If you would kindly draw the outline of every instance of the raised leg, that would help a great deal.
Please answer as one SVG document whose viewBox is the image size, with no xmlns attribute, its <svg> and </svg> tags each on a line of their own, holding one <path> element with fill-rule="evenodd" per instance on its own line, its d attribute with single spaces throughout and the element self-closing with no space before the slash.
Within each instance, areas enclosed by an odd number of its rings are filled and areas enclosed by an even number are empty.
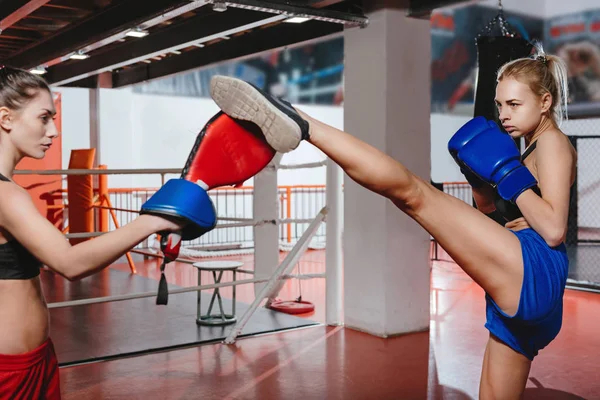
<svg viewBox="0 0 600 400">
<path fill-rule="evenodd" d="M 505 312 L 512 314 L 517 311 L 523 274 L 523 266 L 520 243 L 514 234 L 494 222 L 477 210 L 462 201 L 440 191 L 412 173 L 399 162 L 377 149 L 347 133 L 336 129 L 299 112 L 310 124 L 310 142 L 334 160 L 355 181 L 366 188 L 388 198 L 399 208 L 411 217 L 428 231 L 458 264 L 469 275 L 489 294 Z"/>
<path fill-rule="evenodd" d="M 211 95 L 220 108 L 232 117 L 252 121 L 268 132 L 267 140 L 274 143 L 279 151 L 289 151 L 297 146 L 301 138 L 307 139 L 334 161 L 357 183 L 374 192 L 386 197 L 428 231 L 468 275 L 472 277 L 496 302 L 505 313 L 514 314 L 518 308 L 523 272 L 523 266 L 520 243 L 514 234 L 494 222 L 477 210 L 463 202 L 438 190 L 412 173 L 399 162 L 381 151 L 347 133 L 318 121 L 240 80 L 226 77 L 216 77 L 211 82 Z"/>
</svg>

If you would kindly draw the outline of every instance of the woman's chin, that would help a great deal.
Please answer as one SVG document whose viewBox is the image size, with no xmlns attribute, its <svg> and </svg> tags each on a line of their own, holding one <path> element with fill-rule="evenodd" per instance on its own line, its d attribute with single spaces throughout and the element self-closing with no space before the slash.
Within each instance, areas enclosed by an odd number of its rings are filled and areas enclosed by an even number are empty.
<svg viewBox="0 0 600 400">
<path fill-rule="evenodd" d="M 26 158 L 27 157 L 35 159 L 42 159 L 44 158 L 46 154 L 45 151 L 38 151 L 27 154 Z"/>
<path fill-rule="evenodd" d="M 510 132 L 508 132 L 509 136 L 510 136 L 514 139 L 518 139 L 522 137 L 523 136 L 521 132 L 516 130 Z"/>
</svg>

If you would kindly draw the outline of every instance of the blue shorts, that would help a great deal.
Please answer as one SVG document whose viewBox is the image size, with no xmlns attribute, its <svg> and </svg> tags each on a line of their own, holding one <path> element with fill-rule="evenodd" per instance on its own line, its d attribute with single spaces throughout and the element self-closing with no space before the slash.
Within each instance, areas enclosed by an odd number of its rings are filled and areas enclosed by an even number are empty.
<svg viewBox="0 0 600 400">
<path fill-rule="evenodd" d="M 549 247 L 541 236 L 531 228 L 514 232 L 521 244 L 524 269 L 524 273 L 519 305 L 515 315 L 509 316 L 500 309 L 490 296 L 486 294 L 486 328 L 501 341 L 516 351 L 524 355 L 531 360 L 558 335 L 562 325 L 563 305 L 563 296 L 568 274 L 568 260 L 564 243 L 554 248 Z"/>
</svg>

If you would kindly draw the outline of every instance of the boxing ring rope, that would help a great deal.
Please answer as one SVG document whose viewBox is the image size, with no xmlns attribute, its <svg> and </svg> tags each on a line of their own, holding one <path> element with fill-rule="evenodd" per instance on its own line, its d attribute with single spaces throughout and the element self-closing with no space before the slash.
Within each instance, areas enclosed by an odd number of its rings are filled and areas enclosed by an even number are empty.
<svg viewBox="0 0 600 400">
<path fill-rule="evenodd" d="M 161 169 L 72 169 L 50 170 L 15 170 L 15 175 L 125 175 L 132 174 L 136 175 L 147 174 L 181 174 L 182 169 L 178 168 L 168 169 L 163 168 Z"/>
<path fill-rule="evenodd" d="M 284 278 L 289 279 L 296 278 L 294 279 L 306 280 L 320 278 L 325 278 L 328 276 L 324 273 L 312 273 L 307 274 L 301 274 L 285 275 Z M 163 254 L 150 252 L 134 249 L 132 252 L 152 257 L 160 258 L 164 258 Z M 173 261 L 176 262 L 189 264 L 193 264 L 197 262 L 197 260 L 192 260 L 185 258 L 180 257 Z M 256 271 L 241 269 L 236 269 L 236 272 L 245 274 L 254 275 Z M 264 283 L 262 282 L 255 282 L 258 283 Z"/>
<path fill-rule="evenodd" d="M 133 294 L 117 295 L 69 301 L 48 303 L 48 308 L 60 308 L 94 304 L 120 301 L 152 297 L 156 297 L 156 291 Z M 219 288 L 256 283 L 263 283 L 270 280 L 265 278 L 263 279 L 254 279 L 242 280 L 234 282 L 229 282 L 182 288 L 178 289 L 169 289 L 169 295 Z"/>
<path fill-rule="evenodd" d="M 139 254 L 145 255 L 158 258 L 164 258 L 164 254 L 150 252 L 141 250 L 134 249 L 132 252 Z M 192 265 L 198 261 L 179 257 L 173 261 L 176 262 L 183 263 Z M 238 273 L 242 273 L 252 275 L 256 273 L 251 270 L 247 270 L 238 268 L 236 271 Z M 299 275 L 299 279 L 303 279 L 303 275 Z M 309 275 L 311 274 L 306 274 Z M 259 283 L 261 282 L 256 282 Z"/>
<path fill-rule="evenodd" d="M 63 170 L 65 169 L 57 170 L 15 170 L 14 175 L 38 175 L 42 176 L 51 175 L 131 175 L 154 174 L 160 175 L 161 179 L 161 185 L 165 185 L 165 175 L 180 175 L 183 170 L 178 168 L 168 169 L 161 169 L 71 169 Z"/>
<path fill-rule="evenodd" d="M 276 169 L 284 170 L 295 169 L 317 168 L 319 167 L 326 166 L 327 164 L 327 160 L 322 161 L 310 163 L 298 164 L 283 164 L 276 167 Z"/>
<path fill-rule="evenodd" d="M 313 221 L 312 219 L 296 219 L 290 218 L 288 219 L 266 220 L 260 220 L 242 219 L 247 222 L 232 223 L 216 225 L 213 229 L 222 229 L 234 227 L 243 227 L 258 226 L 266 224 L 276 224 L 299 223 L 309 223 Z M 96 237 L 101 236 L 110 232 L 90 232 L 86 233 L 79 233 L 65 234 L 65 238 L 85 238 Z M 217 221 L 226 220 L 224 219 L 218 218 Z"/>
<path fill-rule="evenodd" d="M 77 306 L 129 300 L 136 299 L 154 297 L 156 296 L 156 291 L 133 294 L 118 295 L 61 302 L 48 303 L 48 308 L 61 308 Z M 212 284 L 176 289 L 169 289 L 169 295 L 219 288 L 230 287 L 241 285 L 249 284 L 270 282 L 272 278 L 264 278 L 262 279 L 250 279 L 216 284 Z M 305 280 L 321 278 L 325 278 L 326 274 L 304 274 L 302 275 L 282 275 L 277 279 L 281 280 L 300 279 Z M 238 269 L 237 273 L 255 274 L 251 271 Z M 194 263 L 188 260 L 178 260 L 178 262 Z M 290 262 L 292 267 L 297 260 Z"/>
<path fill-rule="evenodd" d="M 262 219 L 231 217 L 230 216 L 218 218 L 219 223 L 214 229 L 220 229 L 236 227 L 254 227 L 267 224 L 280 225 L 295 223 L 306 223 L 310 224 L 275 271 L 270 277 L 249 279 L 237 281 L 182 288 L 169 289 L 169 294 L 176 294 L 236 286 L 241 285 L 266 283 L 250 307 L 239 320 L 227 339 L 227 343 L 232 343 L 263 300 L 267 297 L 271 302 L 281 289 L 285 281 L 292 279 L 306 280 L 311 279 L 325 278 L 327 286 L 327 321 L 331 321 L 329 314 L 329 308 L 332 302 L 330 298 L 330 278 L 338 279 L 340 272 L 329 268 L 327 263 L 326 273 L 300 274 L 289 274 L 309 246 L 310 241 L 314 238 L 319 226 L 325 219 L 330 210 L 328 201 L 315 218 L 286 218 Z M 16 170 L 15 175 L 136 175 L 149 174 L 161 175 L 161 184 L 165 184 L 166 175 L 180 175 L 182 170 L 178 168 L 168 169 L 112 169 L 104 168 L 98 169 L 36 170 Z M 48 308 L 59 308 L 144 298 L 155 297 L 156 291 L 135 293 L 52 303 L 48 303 Z M 278 165 L 265 167 L 276 170 L 284 170 L 327 167 L 328 183 L 332 180 L 330 172 L 332 166 L 337 167 L 329 159 L 324 161 L 293 165 Z M 65 233 L 65 238 L 90 238 L 100 236 L 108 232 L 88 232 L 84 233 Z M 191 260 L 194 250 L 187 249 L 188 253 L 182 251 L 181 256 L 175 261 L 189 264 L 193 264 L 199 260 Z M 164 257 L 159 252 L 145 251 L 136 249 L 130 251 L 152 257 Z M 337 313 L 341 308 L 341 302 L 339 298 L 334 301 L 333 311 Z M 121 207 L 123 212 L 140 213 L 130 207 Z M 254 276 L 254 271 L 238 269 L 237 272 Z M 335 282 L 335 290 L 339 289 L 337 296 L 341 297 L 341 283 Z M 334 252 L 327 251 L 327 255 L 330 260 Z M 101 205 L 101 208 L 114 210 L 115 208 Z M 329 241 L 330 230 L 326 229 L 327 241 Z M 337 178 L 340 189 L 341 187 L 341 175 Z M 341 260 L 340 254 L 336 254 L 334 258 Z M 334 318 L 337 325 L 340 321 Z M 211 249 L 210 253 L 218 253 Z M 205 253 L 198 257 L 206 257 Z M 340 209 L 339 204 L 334 209 Z M 234 188 L 223 188 L 234 190 Z M 328 195 L 328 200 L 332 197 Z"/>
<path fill-rule="evenodd" d="M 119 206 L 118 202 L 137 202 L 137 198 L 151 195 L 158 188 L 114 189 L 108 190 L 106 178 L 98 180 L 98 188 L 93 189 L 96 193 L 94 208 L 100 211 L 109 213 L 104 216 L 98 215 L 98 231 L 106 232 L 106 228 L 110 225 L 110 217 L 115 226 L 128 223 L 129 218 L 125 213 L 139 213 L 139 210 L 128 207 Z M 74 175 L 82 176 L 87 175 L 105 177 L 112 175 L 160 175 L 161 184 L 165 183 L 167 175 L 179 176 L 182 170 L 178 168 L 162 169 L 149 168 L 143 169 L 110 169 L 103 165 L 98 168 L 88 169 L 71 168 L 67 169 L 43 170 L 17 170 L 15 175 L 38 175 L 42 176 L 59 175 L 69 176 Z M 286 209 L 283 203 L 287 203 L 287 218 L 283 221 L 260 222 L 287 225 L 284 229 L 280 230 L 280 235 L 286 237 L 289 244 L 298 237 L 292 232 L 292 227 L 301 224 L 308 224 L 311 220 L 307 218 L 290 218 L 292 197 L 302 207 L 302 203 L 311 201 L 313 206 L 309 205 L 308 210 L 322 201 L 313 202 L 312 196 L 318 195 L 320 190 L 326 190 L 325 185 L 302 185 L 290 187 L 277 187 L 285 192 L 280 193 L 284 214 Z M 199 242 L 209 245 L 214 239 L 218 242 L 225 241 L 221 246 L 227 246 L 230 240 L 241 240 L 245 249 L 250 239 L 247 232 L 234 230 L 258 225 L 232 224 L 225 226 L 221 222 L 219 229 L 226 228 L 232 229 L 221 235 L 204 238 Z M 237 188 L 223 187 L 214 192 L 217 200 L 227 201 L 230 192 L 234 203 L 234 207 L 244 207 L 244 196 L 252 196 L 252 188 Z M 270 165 L 265 168 L 274 170 L 281 169 L 287 170 L 305 168 L 318 168 L 326 165 L 326 160 L 310 163 L 290 165 Z M 232 218 L 233 216 L 219 217 L 219 221 L 256 224 L 257 220 L 250 218 Z M 65 203 L 57 205 L 48 205 L 47 209 L 66 209 L 70 206 Z M 79 235 L 67 236 L 68 239 L 75 239 L 95 237 L 97 235 Z M 56 195 L 64 195 L 68 189 L 59 189 L 52 192 Z M 288 245 L 281 244 L 281 251 L 288 251 Z M 135 267 L 132 260 L 129 261 L 131 269 L 135 274 Z M 69 227 L 65 227 L 62 233 L 69 233 Z M 234 254 L 239 254 L 239 250 L 231 250 Z M 121 197 L 124 195 L 131 196 L 126 198 Z M 228 245 L 236 246 L 234 242 Z M 121 212 L 118 216 L 114 212 Z M 324 236 L 324 231 L 319 236 Z"/>
<path fill-rule="evenodd" d="M 68 169 L 46 170 L 15 170 L 14 174 L 17 175 L 143 175 L 147 174 L 168 175 L 181 175 L 182 169 L 180 168 L 163 168 L 159 169 Z M 293 169 L 318 168 L 327 165 L 327 160 L 324 161 L 300 164 L 283 164 L 273 168 L 282 170 Z M 264 169 L 271 168 L 271 167 L 268 166 Z"/>
<path fill-rule="evenodd" d="M 261 283 L 268 282 L 252 304 L 234 328 L 234 330 L 239 327 L 239 333 L 265 297 L 270 297 L 275 295 L 280 291 L 282 286 L 280 282 L 285 280 L 298 278 L 305 279 L 311 279 L 323 277 L 323 274 L 307 274 L 303 276 L 287 275 L 307 248 L 310 240 L 314 235 L 320 223 L 324 221 L 327 211 L 325 207 L 315 218 L 296 245 L 283 261 L 275 272 L 270 278 L 256 279 L 252 279 L 182 288 L 174 289 L 169 289 L 169 295 L 248 284 Z M 48 308 L 60 308 L 120 301 L 152 297 L 156 297 L 156 291 L 148 292 L 92 298 L 61 302 L 48 303 Z M 228 340 L 234 340 L 238 333 L 233 336 L 229 335 Z"/>
</svg>

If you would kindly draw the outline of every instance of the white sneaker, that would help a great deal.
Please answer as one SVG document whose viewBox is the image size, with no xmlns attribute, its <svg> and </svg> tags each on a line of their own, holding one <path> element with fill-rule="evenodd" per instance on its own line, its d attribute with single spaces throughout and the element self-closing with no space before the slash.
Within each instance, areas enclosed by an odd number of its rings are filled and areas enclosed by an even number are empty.
<svg viewBox="0 0 600 400">
<path fill-rule="evenodd" d="M 301 140 L 309 139 L 309 123 L 303 119 L 289 103 L 266 93 L 249 83 L 239 79 L 223 76 L 214 76 L 211 80 L 211 96 L 217 105 L 230 117 L 255 123 L 262 131 L 267 141 L 273 149 L 281 153 L 286 153 L 297 148 Z"/>
</svg>

